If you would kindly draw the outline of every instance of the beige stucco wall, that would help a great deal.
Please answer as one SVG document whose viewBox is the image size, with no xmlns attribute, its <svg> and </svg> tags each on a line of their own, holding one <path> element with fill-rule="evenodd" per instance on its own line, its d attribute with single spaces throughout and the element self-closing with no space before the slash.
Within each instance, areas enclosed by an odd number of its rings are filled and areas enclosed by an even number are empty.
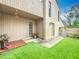
<svg viewBox="0 0 79 59">
<path fill-rule="evenodd" d="M 44 35 L 43 37 L 44 33 L 43 31 L 44 31 L 43 23 L 43 19 L 40 19 L 36 21 L 36 30 L 39 35 L 40 38 L 44 38 Z"/>
<path fill-rule="evenodd" d="M 43 2 L 42 2 L 39 0 L 0 0 L 0 3 L 10 6 L 23 11 L 33 14 L 38 16 L 43 17 Z"/>
<path fill-rule="evenodd" d="M 12 41 L 25 38 L 29 37 L 29 22 L 33 22 L 33 32 L 36 32 L 36 28 L 35 23 L 36 25 L 35 21 L 27 18 L 19 17 L 8 15 L 5 14 L 5 15 L 0 16 L 0 34 L 5 34 L 5 33 L 9 35 L 10 38 L 9 41 Z"/>
</svg>

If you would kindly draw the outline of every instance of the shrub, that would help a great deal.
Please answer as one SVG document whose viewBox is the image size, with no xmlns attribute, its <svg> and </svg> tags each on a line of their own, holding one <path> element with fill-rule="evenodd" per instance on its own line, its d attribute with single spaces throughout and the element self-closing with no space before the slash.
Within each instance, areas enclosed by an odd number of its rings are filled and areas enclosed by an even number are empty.
<svg viewBox="0 0 79 59">
<path fill-rule="evenodd" d="M 79 33 L 75 34 L 71 33 L 73 34 L 68 34 L 67 37 L 75 38 L 79 39 Z"/>
</svg>

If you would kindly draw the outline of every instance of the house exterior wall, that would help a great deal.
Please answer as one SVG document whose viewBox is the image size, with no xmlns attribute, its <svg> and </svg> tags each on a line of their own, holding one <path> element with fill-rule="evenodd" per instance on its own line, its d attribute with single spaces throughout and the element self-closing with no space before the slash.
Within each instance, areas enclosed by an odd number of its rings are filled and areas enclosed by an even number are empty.
<svg viewBox="0 0 79 59">
<path fill-rule="evenodd" d="M 43 17 L 43 2 L 42 2 L 39 0 L 0 0 L 0 3 L 7 5 L 11 7 L 13 7 L 20 10 L 33 14 L 38 16 Z"/>
<path fill-rule="evenodd" d="M 29 25 L 28 24 L 30 21 L 33 22 L 33 27 L 34 25 L 33 30 L 33 32 L 37 32 L 39 34 L 40 38 L 43 38 L 49 40 L 47 39 L 52 39 L 54 37 L 59 36 L 59 27 L 64 27 L 61 21 L 58 21 L 58 12 L 59 10 L 55 0 L 44 0 L 42 2 L 39 0 L 0 0 L 0 3 L 10 6 L 23 11 L 27 12 L 31 14 L 36 15 L 43 18 L 44 19 L 37 19 L 37 21 L 36 21 L 33 19 L 31 19 L 20 17 L 17 18 L 16 16 L 6 15 L 7 14 L 0 16 L 0 23 L 1 21 L 0 26 L 2 29 L 0 29 L 0 33 L 8 33 L 10 36 L 12 41 L 13 40 L 14 40 L 22 38 L 29 37 L 29 26 L 28 28 Z M 51 2 L 51 17 L 49 17 L 49 1 Z M 49 24 L 54 24 L 54 27 L 53 27 Z M 54 31 L 54 36 L 53 34 Z"/>
<path fill-rule="evenodd" d="M 53 37 L 51 34 L 52 34 L 51 30 L 50 23 L 54 23 L 55 25 L 55 33 L 54 37 L 55 37 L 59 35 L 59 27 L 64 27 L 62 23 L 61 24 L 59 20 L 58 22 L 58 13 L 59 9 L 58 8 L 55 0 L 48 0 L 44 0 L 44 7 L 45 5 L 44 10 L 44 32 L 45 30 L 44 34 L 44 38 L 47 39 L 52 39 Z M 51 5 L 52 12 L 51 13 L 51 17 L 49 17 L 49 1 L 50 1 L 52 6 Z"/>
<path fill-rule="evenodd" d="M 29 37 L 29 22 L 32 22 L 33 24 L 33 32 L 36 32 L 36 22 L 33 20 L 27 18 L 19 17 L 8 15 L 5 14 L 5 15 L 0 16 L 0 34 L 8 34 L 9 38 L 10 37 L 9 41 L 12 41 L 25 38 Z"/>
</svg>

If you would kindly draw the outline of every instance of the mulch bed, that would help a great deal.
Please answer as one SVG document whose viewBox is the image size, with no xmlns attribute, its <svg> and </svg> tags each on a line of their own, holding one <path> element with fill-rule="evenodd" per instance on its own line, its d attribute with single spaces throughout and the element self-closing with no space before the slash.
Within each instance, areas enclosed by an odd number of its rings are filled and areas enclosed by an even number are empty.
<svg viewBox="0 0 79 59">
<path fill-rule="evenodd" d="M 20 47 L 26 44 L 27 43 L 23 41 L 25 40 L 19 40 L 15 41 L 12 41 L 7 44 L 9 45 L 5 47 L 7 48 L 1 49 L 0 48 L 0 53 L 10 50 L 16 48 Z"/>
</svg>

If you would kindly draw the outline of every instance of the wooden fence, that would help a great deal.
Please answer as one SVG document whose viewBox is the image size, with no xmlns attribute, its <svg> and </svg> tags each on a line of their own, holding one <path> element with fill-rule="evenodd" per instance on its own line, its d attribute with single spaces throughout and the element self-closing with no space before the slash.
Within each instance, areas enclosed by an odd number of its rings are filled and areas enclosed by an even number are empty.
<svg viewBox="0 0 79 59">
<path fill-rule="evenodd" d="M 79 34 L 79 28 L 67 28 L 65 29 L 66 33 L 65 31 L 66 35 L 75 34 Z"/>
</svg>

